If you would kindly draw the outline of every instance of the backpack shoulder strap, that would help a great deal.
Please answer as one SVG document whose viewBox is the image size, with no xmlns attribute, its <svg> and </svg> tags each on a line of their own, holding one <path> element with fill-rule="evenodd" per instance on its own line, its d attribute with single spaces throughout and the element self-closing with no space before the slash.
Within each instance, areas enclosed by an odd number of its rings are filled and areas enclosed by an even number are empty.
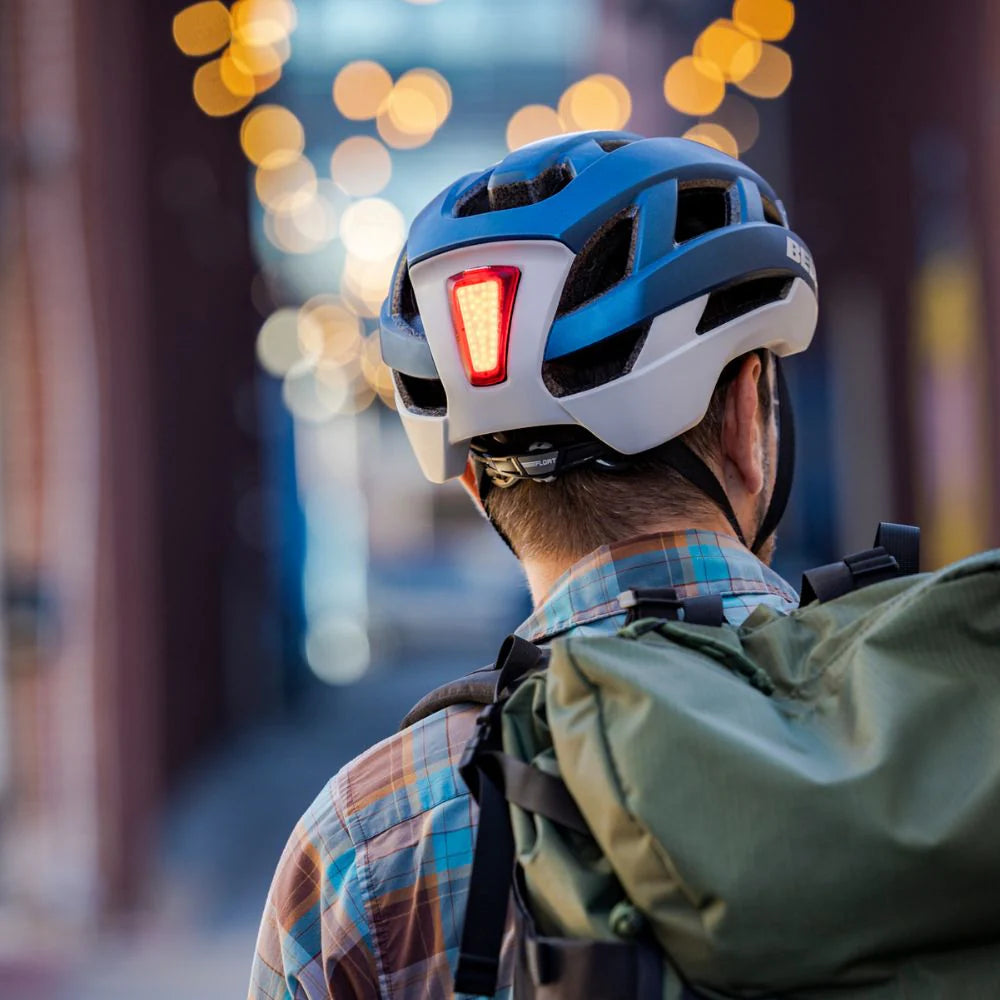
<svg viewBox="0 0 1000 1000">
<path fill-rule="evenodd" d="M 873 548 L 847 556 L 842 560 L 806 571 L 803 575 L 800 593 L 802 606 L 817 600 L 825 602 L 866 586 L 896 577 L 919 573 L 920 551 L 920 529 L 914 526 L 880 522 Z"/>
<path fill-rule="evenodd" d="M 495 664 L 489 664 L 451 681 L 446 682 L 423 696 L 413 708 L 404 717 L 399 727 L 401 731 L 444 708 L 458 704 L 468 704 L 487 705 L 494 701 L 499 672 Z"/>
<path fill-rule="evenodd" d="M 400 731 L 447 707 L 458 704 L 470 704 L 487 705 L 493 703 L 505 689 L 529 670 L 545 663 L 545 654 L 535 645 L 517 636 L 511 635 L 503 643 L 496 661 L 440 686 L 428 693 L 409 711 L 400 724 Z"/>
</svg>

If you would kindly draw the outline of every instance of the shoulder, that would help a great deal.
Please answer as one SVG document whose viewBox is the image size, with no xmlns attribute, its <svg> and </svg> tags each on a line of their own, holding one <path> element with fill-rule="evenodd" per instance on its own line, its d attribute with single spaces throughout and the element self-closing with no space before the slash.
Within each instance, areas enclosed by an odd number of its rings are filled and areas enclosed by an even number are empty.
<svg viewBox="0 0 1000 1000">
<path fill-rule="evenodd" d="M 473 734 L 480 707 L 471 704 L 449 707 L 378 743 L 342 768 L 315 805 L 322 809 L 335 808 L 336 818 L 328 816 L 328 825 L 348 830 L 354 843 L 366 842 L 398 825 L 439 807 L 449 801 L 467 797 L 468 793 L 457 769 L 465 747 Z"/>
</svg>

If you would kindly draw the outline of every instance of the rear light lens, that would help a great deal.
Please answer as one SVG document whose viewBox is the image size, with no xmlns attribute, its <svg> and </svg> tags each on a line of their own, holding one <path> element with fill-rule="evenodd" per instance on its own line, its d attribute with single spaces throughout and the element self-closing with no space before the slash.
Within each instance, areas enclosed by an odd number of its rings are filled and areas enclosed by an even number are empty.
<svg viewBox="0 0 1000 1000">
<path fill-rule="evenodd" d="M 472 386 L 488 386 L 506 381 L 509 329 L 520 273 L 518 268 L 510 266 L 488 266 L 464 271 L 448 279 L 448 290 L 456 337 L 466 374 Z"/>
</svg>

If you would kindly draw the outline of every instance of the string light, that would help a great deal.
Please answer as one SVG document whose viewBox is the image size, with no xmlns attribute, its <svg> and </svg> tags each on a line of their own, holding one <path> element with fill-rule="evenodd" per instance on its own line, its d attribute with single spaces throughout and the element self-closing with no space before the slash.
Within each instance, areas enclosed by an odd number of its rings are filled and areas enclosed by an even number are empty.
<svg viewBox="0 0 1000 1000">
<path fill-rule="evenodd" d="M 684 134 L 683 138 L 690 139 L 709 146 L 733 157 L 738 156 L 739 146 L 734 136 L 722 125 L 712 122 L 706 122 L 695 125 Z"/>
<path fill-rule="evenodd" d="M 566 131 L 602 130 L 618 130 L 624 128 L 632 113 L 632 98 L 627 88 L 617 77 L 607 74 L 594 74 L 574 83 L 563 93 L 558 105 L 558 115 Z"/>
<path fill-rule="evenodd" d="M 339 112 L 346 118 L 353 120 L 368 120 L 374 118 L 391 91 L 393 85 L 391 76 L 385 68 L 376 62 L 365 60 L 348 63 L 338 73 L 333 84 L 333 100 Z"/>
<path fill-rule="evenodd" d="M 690 115 L 710 115 L 721 103 L 725 95 L 725 80 L 721 71 L 714 62 L 694 56 L 686 56 L 674 63 L 667 72 L 664 82 L 664 91 L 667 102 L 676 109 Z"/>
<path fill-rule="evenodd" d="M 317 188 L 317 180 L 315 170 L 310 161 L 304 157 L 300 156 L 273 168 L 262 166 L 258 168 L 255 177 L 255 190 L 262 204 L 274 212 L 289 212 L 314 198 Z"/>
<path fill-rule="evenodd" d="M 512 151 L 530 143 L 555 135 L 561 134 L 564 130 L 563 122 L 555 109 L 545 105 L 533 104 L 520 108 L 509 120 L 506 131 L 507 148 Z"/>
<path fill-rule="evenodd" d="M 759 135 L 759 119 L 753 107 L 735 96 L 726 97 L 726 84 L 732 83 L 750 96 L 771 100 L 785 92 L 792 78 L 792 61 L 787 52 L 770 43 L 786 38 L 794 23 L 795 11 L 791 0 L 734 0 L 731 19 L 718 18 L 698 35 L 691 55 L 680 58 L 669 68 L 664 80 L 664 95 L 667 103 L 681 112 L 699 117 L 714 116 L 690 128 L 685 135 L 736 156 L 751 147 Z"/>
<path fill-rule="evenodd" d="M 394 204 L 381 198 L 366 198 L 352 204 L 344 213 L 340 227 L 340 235 L 350 254 L 362 261 L 370 262 L 391 261 L 401 248 L 405 237 L 405 224 L 402 214 Z"/>
<path fill-rule="evenodd" d="M 795 17 L 794 4 L 788 0 L 736 0 L 733 7 L 733 19 L 742 29 L 756 34 L 765 41 L 778 41 L 786 38 L 793 26 Z"/>
<path fill-rule="evenodd" d="M 754 97 L 772 99 L 780 96 L 789 86 L 792 76 L 792 60 L 785 51 L 771 44 L 764 43 L 759 61 L 753 71 L 736 83 L 740 89 Z"/>
<path fill-rule="evenodd" d="M 246 116 L 241 126 L 240 141 L 245 154 L 254 165 L 272 169 L 286 165 L 300 158 L 305 146 L 305 133 L 301 122 L 292 112 L 281 106 L 272 104 L 257 107 Z"/>
<path fill-rule="evenodd" d="M 330 172 L 335 183 L 350 195 L 361 197 L 374 195 L 383 189 L 389 181 L 392 171 L 392 161 L 388 149 L 375 138 L 366 136 L 352 136 L 339 144 L 332 154 Z"/>
<path fill-rule="evenodd" d="M 729 92 L 720 106 L 712 115 L 712 121 L 722 126 L 729 131 L 735 140 L 740 153 L 747 151 L 755 144 L 759 135 L 760 123 L 758 112 L 752 103 L 744 97 Z"/>
<path fill-rule="evenodd" d="M 694 47 L 694 57 L 713 63 L 726 81 L 738 81 L 744 79 L 757 65 L 761 57 L 761 40 L 755 31 L 751 35 L 734 22 L 726 19 L 718 19 L 699 35 Z"/>
<path fill-rule="evenodd" d="M 228 116 L 241 110 L 249 104 L 254 95 L 253 88 L 242 87 L 238 93 L 233 91 L 223 76 L 221 59 L 215 59 L 198 68 L 193 81 L 193 92 L 196 103 L 203 112 L 214 117 Z"/>
<path fill-rule="evenodd" d="M 219 50 L 229 42 L 231 37 L 231 25 L 229 11 L 219 0 L 209 0 L 209 2 L 196 3 L 179 12 L 173 19 L 172 30 L 175 43 L 184 54 L 191 56 L 202 56 L 211 54 Z"/>
</svg>

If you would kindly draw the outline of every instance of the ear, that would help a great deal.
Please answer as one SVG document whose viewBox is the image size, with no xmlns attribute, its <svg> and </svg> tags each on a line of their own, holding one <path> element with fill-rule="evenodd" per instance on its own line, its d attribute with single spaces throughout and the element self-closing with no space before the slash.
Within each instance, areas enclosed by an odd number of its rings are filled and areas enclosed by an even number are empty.
<svg viewBox="0 0 1000 1000">
<path fill-rule="evenodd" d="M 459 481 L 481 513 L 485 514 L 484 506 L 480 498 L 477 477 L 476 469 L 472 460 L 471 456 L 467 461 L 466 467 Z"/>
<path fill-rule="evenodd" d="M 764 487 L 764 465 L 762 424 L 758 394 L 758 383 L 763 374 L 760 358 L 755 354 L 750 354 L 744 361 L 737 376 L 727 390 L 722 440 L 726 479 L 733 475 L 738 476 L 743 489 L 751 496 L 758 496 Z"/>
</svg>

